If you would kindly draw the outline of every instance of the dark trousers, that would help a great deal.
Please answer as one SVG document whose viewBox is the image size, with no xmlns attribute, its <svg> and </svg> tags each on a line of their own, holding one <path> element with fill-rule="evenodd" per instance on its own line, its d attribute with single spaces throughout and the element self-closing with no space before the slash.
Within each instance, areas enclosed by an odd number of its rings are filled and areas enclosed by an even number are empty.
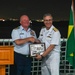
<svg viewBox="0 0 75 75">
<path fill-rule="evenodd" d="M 14 59 L 15 63 L 14 61 L 14 67 L 11 68 L 14 68 L 14 72 L 17 73 L 13 75 L 30 75 L 31 73 L 31 63 L 32 59 L 29 57 L 24 56 L 26 55 L 19 54 L 15 52 L 14 55 Z"/>
</svg>

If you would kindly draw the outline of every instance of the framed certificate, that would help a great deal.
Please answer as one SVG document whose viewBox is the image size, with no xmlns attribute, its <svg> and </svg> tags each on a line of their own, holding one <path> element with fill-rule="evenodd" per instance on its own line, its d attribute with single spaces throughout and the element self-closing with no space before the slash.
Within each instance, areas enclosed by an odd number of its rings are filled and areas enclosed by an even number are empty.
<svg viewBox="0 0 75 75">
<path fill-rule="evenodd" d="M 40 43 L 42 44 L 30 44 L 29 46 L 30 52 L 30 56 L 36 56 L 36 54 L 38 54 L 42 55 L 45 49 L 45 43 Z"/>
</svg>

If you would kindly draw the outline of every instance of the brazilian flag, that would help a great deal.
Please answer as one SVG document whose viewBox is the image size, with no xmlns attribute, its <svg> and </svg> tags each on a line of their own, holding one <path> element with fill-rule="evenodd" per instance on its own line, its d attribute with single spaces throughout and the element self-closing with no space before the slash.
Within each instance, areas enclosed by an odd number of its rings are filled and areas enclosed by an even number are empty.
<svg viewBox="0 0 75 75">
<path fill-rule="evenodd" d="M 74 28 L 74 18 L 73 9 L 71 5 L 70 16 L 70 17 L 68 29 L 68 35 L 67 42 L 67 46 L 66 50 L 67 48 L 66 54 L 66 58 L 73 67 L 75 68 L 75 41 Z"/>
</svg>

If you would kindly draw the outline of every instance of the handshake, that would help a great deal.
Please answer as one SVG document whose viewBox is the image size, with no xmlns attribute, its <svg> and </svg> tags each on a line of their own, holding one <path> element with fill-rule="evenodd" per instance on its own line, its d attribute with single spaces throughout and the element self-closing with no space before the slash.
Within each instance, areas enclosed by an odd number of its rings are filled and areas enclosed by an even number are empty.
<svg viewBox="0 0 75 75">
<path fill-rule="evenodd" d="M 36 43 L 41 43 L 40 40 L 34 38 L 34 37 L 30 37 L 28 38 L 29 42 Z"/>
<path fill-rule="evenodd" d="M 34 44 L 30 44 L 29 47 L 30 51 L 30 55 L 31 57 L 35 57 L 37 60 L 41 60 L 43 58 L 42 54 L 44 53 L 45 49 L 45 43 L 41 43 L 40 40 L 36 39 L 33 37 L 29 37 L 29 41 L 33 43 Z"/>
</svg>

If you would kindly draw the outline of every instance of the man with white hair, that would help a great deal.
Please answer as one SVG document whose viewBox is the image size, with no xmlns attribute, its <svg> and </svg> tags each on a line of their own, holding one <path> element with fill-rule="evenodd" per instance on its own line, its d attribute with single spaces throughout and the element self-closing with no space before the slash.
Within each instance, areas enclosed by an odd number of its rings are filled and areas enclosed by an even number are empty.
<svg viewBox="0 0 75 75">
<path fill-rule="evenodd" d="M 36 36 L 35 31 L 33 31 L 30 27 L 29 29 L 30 23 L 30 21 L 28 16 L 26 15 L 22 15 L 20 18 L 20 23 L 21 25 L 14 29 L 13 29 L 11 34 L 14 46 L 14 56 L 16 68 L 17 74 L 15 75 L 30 75 L 31 71 L 31 58 L 29 54 L 29 44 L 34 43 L 36 39 Z"/>
</svg>

